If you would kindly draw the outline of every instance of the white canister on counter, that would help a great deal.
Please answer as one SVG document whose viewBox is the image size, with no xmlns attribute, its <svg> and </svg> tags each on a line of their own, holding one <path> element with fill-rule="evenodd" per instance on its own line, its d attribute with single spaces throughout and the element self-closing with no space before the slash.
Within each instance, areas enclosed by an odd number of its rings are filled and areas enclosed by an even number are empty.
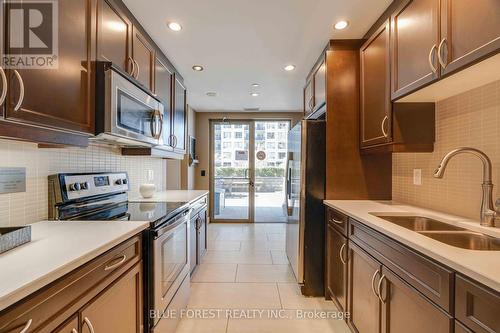
<svg viewBox="0 0 500 333">
<path fill-rule="evenodd" d="M 153 197 L 156 191 L 156 187 L 154 183 L 154 177 L 153 170 L 147 170 L 146 173 L 146 183 L 140 185 L 139 191 L 142 197 L 147 199 Z"/>
</svg>

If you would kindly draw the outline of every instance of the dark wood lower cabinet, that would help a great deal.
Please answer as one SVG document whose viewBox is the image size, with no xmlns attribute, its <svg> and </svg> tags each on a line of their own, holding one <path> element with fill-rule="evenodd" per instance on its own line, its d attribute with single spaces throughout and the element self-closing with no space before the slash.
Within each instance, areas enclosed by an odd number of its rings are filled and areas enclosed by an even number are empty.
<svg viewBox="0 0 500 333">
<path fill-rule="evenodd" d="M 78 316 L 79 315 L 75 315 L 60 327 L 56 329 L 53 333 L 77 333 L 79 332 L 78 327 L 79 329 L 78 323 L 79 325 Z"/>
<path fill-rule="evenodd" d="M 355 244 L 349 244 L 349 293 L 349 299 L 348 303 L 350 315 L 348 324 L 354 332 L 365 333 L 380 333 L 380 328 L 381 304 L 380 300 L 375 293 L 375 280 L 380 277 L 381 264 Z"/>
<path fill-rule="evenodd" d="M 326 268 L 327 272 L 326 276 L 326 280 L 327 297 L 331 298 L 336 304 L 340 312 L 341 311 L 347 311 L 347 259 L 348 255 L 347 240 L 331 223 L 328 223 L 327 230 L 327 239 L 326 243 L 327 249 L 327 256 Z"/>
<path fill-rule="evenodd" d="M 421 294 L 385 267 L 382 267 L 381 276 L 377 285 L 377 292 L 380 292 L 380 297 L 382 301 L 382 316 L 381 320 L 382 332 L 387 333 L 400 333 L 398 332 L 413 333 L 429 332 L 440 333 L 449 333 L 453 332 L 453 318 L 428 300 Z"/>
</svg>

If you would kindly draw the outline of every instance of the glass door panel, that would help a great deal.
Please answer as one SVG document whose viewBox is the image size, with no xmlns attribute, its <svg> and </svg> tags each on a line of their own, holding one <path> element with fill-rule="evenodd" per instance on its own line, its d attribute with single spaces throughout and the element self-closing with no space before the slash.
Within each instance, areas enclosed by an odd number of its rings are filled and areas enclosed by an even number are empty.
<svg viewBox="0 0 500 333">
<path fill-rule="evenodd" d="M 277 223 L 285 223 L 287 206 L 286 197 L 286 169 L 288 146 L 288 134 L 290 127 L 290 121 L 271 121 L 255 121 L 255 137 L 254 141 L 255 145 L 255 207 L 254 222 Z"/>
<path fill-rule="evenodd" d="M 212 162 L 212 178 L 213 198 L 212 196 L 213 208 L 212 212 L 214 221 L 234 221 L 247 222 L 251 221 L 253 212 L 250 208 L 253 201 L 252 172 L 252 155 L 250 142 L 251 138 L 250 133 L 254 125 L 249 122 L 226 122 L 216 122 L 212 124 L 212 141 L 213 145 L 212 150 L 213 155 Z"/>
</svg>

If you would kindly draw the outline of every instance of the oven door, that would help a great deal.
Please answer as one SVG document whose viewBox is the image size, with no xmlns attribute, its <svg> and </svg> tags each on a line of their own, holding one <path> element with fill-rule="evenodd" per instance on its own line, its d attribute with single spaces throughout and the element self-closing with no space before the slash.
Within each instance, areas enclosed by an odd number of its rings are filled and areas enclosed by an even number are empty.
<svg viewBox="0 0 500 333">
<path fill-rule="evenodd" d="M 188 246 L 189 228 L 189 214 L 184 214 L 172 224 L 159 229 L 154 239 L 153 254 L 153 259 L 154 265 L 153 269 L 154 283 L 154 310 L 161 312 L 166 309 L 182 282 L 189 272 Z"/>
<path fill-rule="evenodd" d="M 163 130 L 164 106 L 151 95 L 131 82 L 113 69 L 108 69 L 106 74 L 110 88 L 106 97 L 110 99 L 107 104 L 109 108 L 107 113 L 109 116 L 111 134 L 135 140 L 153 145 L 159 145 Z"/>
</svg>

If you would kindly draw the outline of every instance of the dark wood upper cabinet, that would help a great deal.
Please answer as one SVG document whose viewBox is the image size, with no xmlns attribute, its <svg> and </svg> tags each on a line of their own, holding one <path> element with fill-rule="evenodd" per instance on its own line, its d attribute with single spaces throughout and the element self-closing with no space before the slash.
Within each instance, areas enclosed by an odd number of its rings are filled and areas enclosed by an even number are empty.
<svg viewBox="0 0 500 333">
<path fill-rule="evenodd" d="M 441 8 L 441 31 L 440 54 L 442 65 L 441 70 L 443 74 L 448 74 L 468 65 L 472 64 L 493 53 L 497 52 L 500 47 L 500 1 L 496 0 L 483 0 L 479 1 L 461 0 L 443 0 Z"/>
<path fill-rule="evenodd" d="M 133 29 L 133 51 L 132 56 L 135 66 L 135 71 L 134 76 L 140 83 L 151 91 L 154 91 L 154 77 L 156 61 L 155 58 L 155 50 L 152 44 L 148 40 L 145 36 L 138 28 L 134 26 Z"/>
<path fill-rule="evenodd" d="M 438 55 L 440 12 L 440 0 L 407 0 L 402 3 L 391 16 L 391 39 L 392 59 L 391 63 L 392 81 L 392 99 L 396 99 L 428 84 L 438 79 L 440 75 L 439 66 Z"/>
<path fill-rule="evenodd" d="M 186 89 L 174 73 L 174 92 L 173 111 L 172 132 L 174 141 L 172 145 L 175 151 L 182 153 L 186 152 L 186 126 L 187 116 L 186 93 Z"/>
<path fill-rule="evenodd" d="M 132 75 L 135 73 L 135 65 L 132 58 L 132 41 L 133 27 L 132 22 L 129 18 L 119 7 L 113 0 L 98 0 L 97 17 L 97 59 L 103 61 L 108 61 L 113 63 L 125 71 Z"/>
<path fill-rule="evenodd" d="M 171 110 L 172 102 L 171 100 L 172 96 L 172 78 L 173 74 L 170 70 L 168 66 L 160 58 L 156 57 L 155 64 L 155 73 L 154 77 L 155 83 L 155 88 L 154 90 L 157 97 L 162 103 L 164 107 L 164 122 L 162 132 L 162 134 L 164 145 L 169 146 L 171 145 L 171 136 L 172 108 Z"/>
<path fill-rule="evenodd" d="M 28 69 L 22 68 L 8 70 L 8 95 L 6 103 L 6 117 L 12 121 L 92 134 L 94 133 L 94 110 L 92 101 L 91 66 L 91 2 L 86 0 L 58 1 L 58 67 L 47 69 Z M 9 39 L 5 48 L 9 50 Z"/>
<path fill-rule="evenodd" d="M 382 301 L 382 332 L 389 333 L 403 332 L 408 333 L 434 332 L 439 333 L 449 333 L 453 332 L 454 319 L 429 301 L 422 295 L 385 267 L 383 266 L 380 280 L 376 287 Z"/>
<path fill-rule="evenodd" d="M 335 303 L 340 311 L 347 311 L 347 257 L 348 253 L 347 242 L 347 238 L 342 235 L 331 222 L 327 222 L 326 259 L 326 280 L 327 296 L 331 298 Z"/>
<path fill-rule="evenodd" d="M 360 49 L 361 97 L 361 147 L 365 147 L 373 145 L 386 143 L 391 141 L 392 131 L 392 116 L 390 92 L 390 22 L 388 20 L 374 33 Z"/>
<path fill-rule="evenodd" d="M 348 324 L 354 332 L 365 333 L 377 333 L 381 332 L 380 317 L 381 319 L 381 303 L 375 292 L 375 285 L 380 279 L 381 264 L 352 242 L 349 246 L 349 258 L 348 267 L 349 285 L 348 304 L 350 315 Z"/>
</svg>

